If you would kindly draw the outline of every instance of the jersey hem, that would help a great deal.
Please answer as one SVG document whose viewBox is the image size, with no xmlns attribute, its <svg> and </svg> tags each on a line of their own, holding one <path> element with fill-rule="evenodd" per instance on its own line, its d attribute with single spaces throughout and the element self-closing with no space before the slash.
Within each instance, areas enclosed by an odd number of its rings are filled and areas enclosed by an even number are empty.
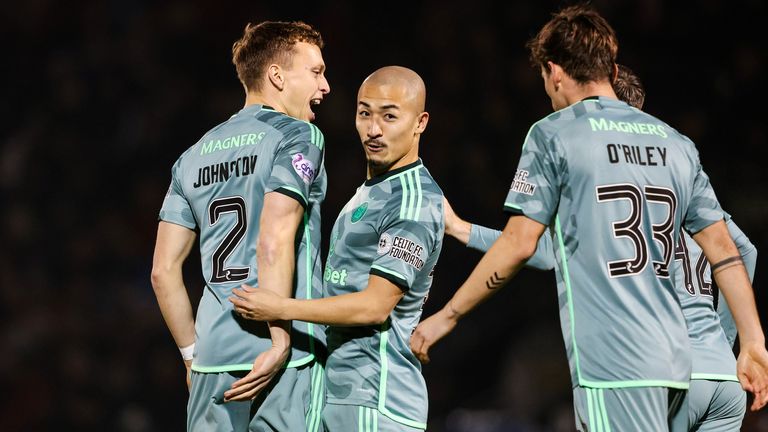
<svg viewBox="0 0 768 432">
<path fill-rule="evenodd" d="M 253 363 L 247 363 L 245 364 L 239 364 L 217 365 L 213 366 L 199 365 L 193 364 L 190 370 L 201 373 L 220 373 L 225 372 L 248 371 L 252 370 L 253 366 Z M 301 367 L 309 363 L 315 359 L 314 354 L 310 354 L 294 361 L 289 362 L 281 367 L 284 369 Z"/>
<path fill-rule="evenodd" d="M 722 381 L 733 381 L 738 382 L 738 379 L 736 375 L 722 374 L 693 373 L 692 372 L 691 377 L 692 380 L 699 380 Z"/>
<path fill-rule="evenodd" d="M 689 381 L 658 380 L 637 380 L 615 381 L 594 381 L 579 379 L 578 386 L 588 388 L 601 388 L 605 389 L 618 388 L 653 387 L 664 387 L 684 390 L 689 388 Z"/>
</svg>

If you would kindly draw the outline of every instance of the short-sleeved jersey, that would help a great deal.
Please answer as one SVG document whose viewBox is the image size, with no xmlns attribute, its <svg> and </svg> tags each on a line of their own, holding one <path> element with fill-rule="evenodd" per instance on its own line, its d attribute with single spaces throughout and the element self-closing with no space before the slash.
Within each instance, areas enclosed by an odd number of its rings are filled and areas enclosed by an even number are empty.
<svg viewBox="0 0 768 432">
<path fill-rule="evenodd" d="M 329 355 L 326 366 L 328 403 L 358 405 L 375 408 L 391 419 L 412 427 L 426 428 L 428 402 L 427 391 L 420 364 L 410 349 L 411 335 L 419 321 L 432 281 L 432 273 L 441 250 L 444 227 L 443 193 L 420 160 L 411 164 L 370 179 L 361 186 L 340 213 L 334 225 L 324 275 L 326 294 L 332 296 L 362 291 L 367 287 L 370 274 L 382 277 L 403 289 L 404 295 L 383 325 L 348 327 L 329 326 L 327 330 Z"/>
<path fill-rule="evenodd" d="M 713 284 L 709 264 L 700 247 L 684 230 L 680 235 L 675 254 L 676 265 L 675 274 L 676 285 L 688 328 L 688 332 L 692 350 L 692 379 L 702 379 L 738 381 L 736 374 L 736 360 L 732 351 L 732 345 L 735 338 L 735 324 L 730 314 L 721 321 L 715 302 L 724 303 L 724 298 L 720 297 Z M 729 219 L 727 223 L 728 229 L 742 256 L 751 280 L 754 274 L 756 250 L 741 230 Z M 722 305 L 727 311 L 727 304 Z M 730 340 L 726 331 L 731 335 Z"/>
<path fill-rule="evenodd" d="M 192 369 L 199 372 L 216 372 L 251 369 L 255 358 L 272 345 L 267 324 L 243 319 L 234 313 L 228 298 L 232 290 L 244 283 L 258 286 L 256 251 L 260 217 L 266 192 L 278 192 L 294 198 L 305 208 L 303 222 L 298 228 L 296 255 L 294 297 L 299 298 L 317 298 L 322 296 L 322 277 L 320 257 L 320 205 L 325 195 L 327 181 L 323 164 L 325 139 L 317 127 L 261 105 L 249 105 L 207 133 L 178 159 L 172 169 L 172 181 L 160 212 L 160 220 L 199 230 L 199 243 L 205 288 L 198 308 L 196 322 L 196 345 Z M 297 366 L 311 361 L 317 344 L 324 344 L 324 329 L 312 324 L 293 320 L 292 349 L 289 366 Z"/>
<path fill-rule="evenodd" d="M 549 231 L 545 231 L 539 239 L 534 255 L 530 257 L 524 266 L 544 271 L 554 269 L 554 256 L 552 240 L 552 236 Z M 472 224 L 470 230 L 470 236 L 467 245 L 467 247 L 486 253 L 501 234 L 501 231 L 492 229 L 481 225 Z"/>
<path fill-rule="evenodd" d="M 554 227 L 557 277 L 561 324 L 574 386 L 605 388 L 652 386 L 687 388 L 691 369 L 690 349 L 685 323 L 671 273 L 676 239 L 681 226 L 694 233 L 723 218 L 723 213 L 698 159 L 698 154 L 692 142 L 658 119 L 613 98 L 589 98 L 549 115 L 532 126 L 526 138 L 518 169 L 512 182 L 505 205 L 506 210 Z"/>
</svg>

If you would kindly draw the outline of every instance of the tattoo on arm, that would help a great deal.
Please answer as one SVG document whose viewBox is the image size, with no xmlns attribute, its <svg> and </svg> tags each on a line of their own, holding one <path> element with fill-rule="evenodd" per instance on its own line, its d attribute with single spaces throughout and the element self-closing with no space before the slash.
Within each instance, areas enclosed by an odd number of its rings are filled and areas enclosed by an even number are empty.
<svg viewBox="0 0 768 432">
<path fill-rule="evenodd" d="M 728 268 L 738 265 L 743 265 L 743 261 L 741 256 L 734 256 L 729 258 L 724 259 L 719 262 L 712 265 L 711 270 L 713 275 Z"/>
<path fill-rule="evenodd" d="M 505 282 L 507 278 L 501 277 L 499 276 L 497 272 L 494 272 L 493 276 L 492 276 L 486 281 L 486 285 L 489 290 L 493 290 L 497 289 L 502 286 Z"/>
</svg>

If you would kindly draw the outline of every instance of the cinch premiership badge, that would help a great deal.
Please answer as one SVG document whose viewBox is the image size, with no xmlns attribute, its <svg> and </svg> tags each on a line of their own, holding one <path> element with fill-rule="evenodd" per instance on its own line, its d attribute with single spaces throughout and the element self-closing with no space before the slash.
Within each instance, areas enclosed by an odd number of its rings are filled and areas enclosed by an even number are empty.
<svg viewBox="0 0 768 432">
<path fill-rule="evenodd" d="M 307 185 L 314 179 L 315 172 L 315 168 L 310 160 L 306 159 L 302 153 L 296 153 L 292 159 L 292 164 L 295 171 Z"/>
<path fill-rule="evenodd" d="M 351 218 L 351 222 L 354 223 L 358 222 L 365 214 L 367 210 L 368 206 L 368 202 L 364 202 L 352 213 Z"/>
</svg>

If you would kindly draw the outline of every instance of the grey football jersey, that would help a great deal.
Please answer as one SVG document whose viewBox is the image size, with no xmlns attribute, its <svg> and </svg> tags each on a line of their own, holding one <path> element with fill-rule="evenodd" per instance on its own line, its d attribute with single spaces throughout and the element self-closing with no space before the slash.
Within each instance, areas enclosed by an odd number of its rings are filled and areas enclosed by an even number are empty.
<svg viewBox="0 0 768 432">
<path fill-rule="evenodd" d="M 410 337 L 419 321 L 432 281 L 432 273 L 441 250 L 444 227 L 443 194 L 420 160 L 366 181 L 342 210 L 334 224 L 324 275 L 326 293 L 330 296 L 362 291 L 367 287 L 370 274 L 386 278 L 404 291 L 404 295 L 382 326 L 345 327 L 331 326 L 327 330 L 329 355 L 326 366 L 328 403 L 358 405 L 374 408 L 393 420 L 413 427 L 426 428 L 428 402 L 427 391 L 420 364 L 410 349 Z"/>
<path fill-rule="evenodd" d="M 671 272 L 675 242 L 681 226 L 695 233 L 724 217 L 707 177 L 702 170 L 694 144 L 669 126 L 650 115 L 613 98 L 589 98 L 549 115 L 532 126 L 525 141 L 519 165 L 508 194 L 504 209 L 555 228 L 556 268 L 562 330 L 574 385 L 597 388 L 652 386 L 687 388 L 691 370 L 691 359 L 686 327 Z"/>
<path fill-rule="evenodd" d="M 294 297 L 299 298 L 318 298 L 322 296 L 320 252 L 320 205 L 325 195 L 327 180 L 323 166 L 324 137 L 316 126 L 260 105 L 249 105 L 207 133 L 181 156 L 173 166 L 171 184 L 160 211 L 160 219 L 199 231 L 199 243 L 205 288 L 196 315 L 196 345 L 192 369 L 199 372 L 218 372 L 251 369 L 255 358 L 272 345 L 267 324 L 243 319 L 234 313 L 229 298 L 232 289 L 244 284 L 258 286 L 256 252 L 260 216 L 265 193 L 278 192 L 297 199 L 306 210 L 297 236 Z M 289 366 L 297 366 L 311 361 L 316 351 L 325 340 L 324 329 L 312 324 L 293 320 L 292 349 Z"/>
<path fill-rule="evenodd" d="M 718 295 L 712 281 L 710 266 L 698 244 L 687 233 L 682 232 L 676 248 L 675 256 L 676 262 L 675 280 L 686 321 L 692 350 L 692 379 L 702 379 L 738 381 L 736 374 L 736 360 L 732 351 L 732 345 L 736 335 L 735 324 L 729 313 L 721 318 L 716 308 L 721 307 L 727 310 L 724 297 Z M 751 280 L 754 274 L 756 250 L 741 230 L 729 219 L 727 223 L 728 229 L 738 248 L 747 268 Z M 719 299 L 718 306 L 715 305 L 715 299 Z"/>
</svg>

